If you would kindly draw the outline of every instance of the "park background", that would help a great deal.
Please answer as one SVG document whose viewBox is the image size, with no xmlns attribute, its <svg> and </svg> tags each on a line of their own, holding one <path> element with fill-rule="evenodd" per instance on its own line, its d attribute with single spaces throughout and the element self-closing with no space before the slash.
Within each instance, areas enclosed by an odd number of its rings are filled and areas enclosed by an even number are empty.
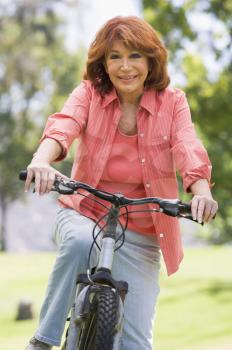
<svg viewBox="0 0 232 350">
<path fill-rule="evenodd" d="M 0 291 L 0 348 L 4 350 L 23 350 L 26 342 L 36 327 L 38 315 L 48 276 L 55 257 L 55 247 L 52 237 L 52 230 L 56 208 L 55 195 L 40 198 L 32 194 L 24 195 L 23 184 L 18 181 L 18 172 L 27 166 L 36 148 L 47 116 L 59 110 L 70 92 L 81 81 L 87 49 L 96 31 L 107 19 L 116 15 L 136 15 L 146 19 L 161 35 L 169 51 L 171 85 L 183 89 L 187 94 L 197 132 L 205 144 L 213 165 L 212 191 L 220 206 L 220 210 L 214 222 L 201 228 L 195 224 L 181 223 L 185 252 L 185 259 L 179 272 L 174 276 L 168 278 L 163 267 L 161 274 L 161 294 L 158 306 L 158 314 L 154 331 L 157 339 L 156 350 L 232 350 L 232 260 L 231 251 L 232 223 L 231 214 L 232 124 L 230 120 L 232 112 L 231 96 L 232 86 L 232 49 L 231 45 L 232 23 L 232 2 L 228 0 L 142 0 L 116 0 L 62 0 L 16 0 L 12 1 L 0 0 L 0 219 L 0 240 L 1 244 L 0 263 L 1 278 Z M 31 301 L 35 318 L 27 321 L 16 321 L 17 305 L 22 298 Z M 72 161 L 73 148 L 68 158 L 57 167 L 68 175 Z M 181 192 L 181 198 L 189 200 L 188 196 Z"/>
</svg>

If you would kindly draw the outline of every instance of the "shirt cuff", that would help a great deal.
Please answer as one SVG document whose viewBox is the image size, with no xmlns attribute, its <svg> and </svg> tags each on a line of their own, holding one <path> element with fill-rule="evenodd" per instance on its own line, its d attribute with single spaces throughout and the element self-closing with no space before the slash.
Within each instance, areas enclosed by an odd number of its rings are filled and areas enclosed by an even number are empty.
<svg viewBox="0 0 232 350">
<path fill-rule="evenodd" d="M 210 182 L 211 176 L 212 165 L 204 165 L 200 167 L 187 172 L 183 178 L 183 187 L 185 192 L 190 193 L 192 193 L 191 192 L 190 188 L 193 183 L 201 179 L 205 179 L 208 181 L 210 188 L 214 186 L 215 185 Z"/>
</svg>

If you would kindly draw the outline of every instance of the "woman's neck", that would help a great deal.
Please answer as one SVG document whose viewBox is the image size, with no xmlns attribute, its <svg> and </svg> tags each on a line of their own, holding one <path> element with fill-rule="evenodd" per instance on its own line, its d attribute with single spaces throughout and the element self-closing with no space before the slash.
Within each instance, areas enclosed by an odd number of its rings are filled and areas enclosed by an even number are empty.
<svg viewBox="0 0 232 350">
<path fill-rule="evenodd" d="M 137 96 L 123 95 L 118 95 L 119 97 L 120 102 L 121 106 L 128 107 L 133 106 L 138 107 L 140 100 L 141 100 L 142 94 L 141 94 Z"/>
</svg>

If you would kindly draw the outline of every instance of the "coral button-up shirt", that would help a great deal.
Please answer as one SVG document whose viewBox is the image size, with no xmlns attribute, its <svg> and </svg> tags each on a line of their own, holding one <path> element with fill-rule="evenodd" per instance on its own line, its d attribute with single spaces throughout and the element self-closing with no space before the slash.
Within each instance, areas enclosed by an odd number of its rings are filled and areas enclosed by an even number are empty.
<svg viewBox="0 0 232 350">
<path fill-rule="evenodd" d="M 100 190 L 112 193 L 123 193 L 123 195 L 129 198 L 142 198 L 146 197 L 146 194 L 143 182 L 142 167 L 139 157 L 138 146 L 138 135 L 136 134 L 131 136 L 123 134 L 118 128 L 115 136 L 111 151 L 99 183 L 96 187 Z M 155 234 L 155 229 L 151 214 L 151 213 L 147 211 L 149 208 L 147 204 L 136 206 L 127 205 L 127 211 L 130 213 L 127 217 L 125 208 L 121 208 L 119 220 L 123 227 L 124 227 L 127 222 L 127 228 L 135 232 L 142 234 Z M 88 196 L 81 201 L 80 213 L 100 223 L 100 225 L 104 225 L 110 204 L 103 199 L 97 198 L 97 202 L 90 200 Z M 91 199 L 94 196 L 90 195 Z M 137 212 L 141 210 L 142 212 Z"/>
<path fill-rule="evenodd" d="M 202 178 L 210 181 L 211 165 L 206 151 L 201 142 L 196 136 L 185 94 L 180 90 L 169 87 L 160 92 L 153 90 L 144 90 L 137 112 L 138 144 L 139 157 L 142 167 L 142 173 L 144 186 L 147 196 L 153 196 L 165 198 L 178 198 L 178 188 L 176 176 L 176 170 L 178 170 L 183 180 L 183 187 L 187 192 L 192 183 Z M 64 159 L 72 142 L 76 138 L 80 139 L 77 148 L 72 169 L 71 178 L 87 183 L 94 187 L 98 185 L 109 157 L 121 114 L 120 103 L 115 88 L 103 98 L 99 94 L 94 88 L 91 82 L 86 80 L 81 83 L 70 95 L 60 113 L 49 116 L 42 138 L 52 138 L 59 142 L 63 151 L 58 160 Z M 175 273 L 183 257 L 183 251 L 180 234 L 178 219 L 159 213 L 152 213 L 153 219 L 158 239 L 168 274 Z M 60 201 L 63 206 L 70 207 L 78 211 L 83 197 L 79 195 L 61 196 Z"/>
</svg>

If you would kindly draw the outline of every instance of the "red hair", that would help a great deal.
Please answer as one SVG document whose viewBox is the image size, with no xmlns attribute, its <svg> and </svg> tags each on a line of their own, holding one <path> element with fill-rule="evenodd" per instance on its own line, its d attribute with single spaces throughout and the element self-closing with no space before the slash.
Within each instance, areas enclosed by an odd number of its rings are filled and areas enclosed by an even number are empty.
<svg viewBox="0 0 232 350">
<path fill-rule="evenodd" d="M 118 16 L 107 21 L 103 27 L 98 32 L 89 49 L 86 67 L 86 71 L 84 74 L 84 79 L 90 80 L 101 95 L 104 95 L 110 91 L 113 86 L 105 70 L 104 64 L 106 54 L 110 47 L 112 47 L 112 42 L 116 40 L 122 40 L 126 47 L 138 50 L 148 57 L 149 67 L 149 72 L 145 83 L 145 87 L 160 91 L 167 87 L 170 81 L 167 71 L 167 51 L 159 36 L 152 26 L 142 19 L 134 16 L 124 17 Z"/>
</svg>

